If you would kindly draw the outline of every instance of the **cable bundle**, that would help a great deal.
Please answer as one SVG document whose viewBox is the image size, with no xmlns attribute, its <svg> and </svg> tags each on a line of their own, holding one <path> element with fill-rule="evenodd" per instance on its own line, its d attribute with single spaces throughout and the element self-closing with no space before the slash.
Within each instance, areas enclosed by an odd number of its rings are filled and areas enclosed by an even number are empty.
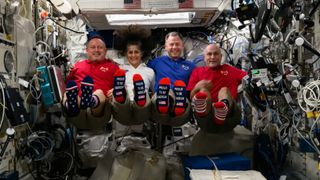
<svg viewBox="0 0 320 180">
<path fill-rule="evenodd" d="M 320 80 L 315 80 L 317 81 L 314 81 L 307 83 L 305 87 L 300 90 L 298 94 L 298 103 L 301 109 L 306 112 L 313 111 L 317 109 L 319 107 L 320 103 Z"/>
</svg>

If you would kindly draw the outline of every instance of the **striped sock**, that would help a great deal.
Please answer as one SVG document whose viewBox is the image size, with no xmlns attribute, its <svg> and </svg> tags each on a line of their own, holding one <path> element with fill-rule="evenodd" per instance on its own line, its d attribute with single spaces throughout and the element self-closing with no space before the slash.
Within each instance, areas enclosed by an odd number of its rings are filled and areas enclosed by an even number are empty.
<svg viewBox="0 0 320 180">
<path fill-rule="evenodd" d="M 92 102 L 93 100 L 92 96 L 94 85 L 93 79 L 89 76 L 87 76 L 82 80 L 81 85 L 81 89 L 82 93 L 80 103 L 80 107 L 81 109 L 85 109 L 92 106 Z"/>
<path fill-rule="evenodd" d="M 117 101 L 119 103 L 124 103 L 125 99 L 126 101 L 126 97 L 125 80 L 125 70 L 121 69 L 120 69 L 118 70 L 117 70 L 114 76 L 114 87 L 113 94 L 115 101 Z"/>
<path fill-rule="evenodd" d="M 193 109 L 197 116 L 202 117 L 206 115 L 207 114 L 206 109 L 207 111 L 207 94 L 202 92 L 197 92 L 199 93 L 196 93 L 192 100 L 192 103 Z"/>
<path fill-rule="evenodd" d="M 176 80 L 174 83 L 174 87 L 173 89 L 175 96 L 175 103 L 174 112 L 176 116 L 178 116 L 184 113 L 186 108 L 186 86 L 184 82 L 180 80 Z"/>
<path fill-rule="evenodd" d="M 145 85 L 143 79 L 140 74 L 134 74 L 133 78 L 134 90 L 134 99 L 137 105 L 142 106 L 144 106 L 146 102 L 146 98 Z"/>
<path fill-rule="evenodd" d="M 66 97 L 67 97 L 66 101 L 66 105 L 67 113 L 69 116 L 74 116 L 78 114 L 79 112 L 78 103 L 78 89 L 77 85 L 75 81 L 68 81 L 66 85 Z"/>
<path fill-rule="evenodd" d="M 170 79 L 168 78 L 162 78 L 159 82 L 157 93 L 157 97 L 156 104 L 159 112 L 163 114 L 168 112 L 169 106 L 169 95 L 170 83 Z"/>
<path fill-rule="evenodd" d="M 227 116 L 229 108 L 228 109 L 228 104 L 229 104 L 227 100 L 226 99 L 215 103 L 213 103 L 214 115 L 214 122 L 219 125 L 225 124 L 224 123 L 224 122 Z"/>
</svg>

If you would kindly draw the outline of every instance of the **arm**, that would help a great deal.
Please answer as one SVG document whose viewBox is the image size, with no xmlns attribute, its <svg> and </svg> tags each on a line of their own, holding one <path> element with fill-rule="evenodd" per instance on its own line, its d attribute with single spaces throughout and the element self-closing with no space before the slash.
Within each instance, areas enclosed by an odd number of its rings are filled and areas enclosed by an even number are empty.
<svg viewBox="0 0 320 180">
<path fill-rule="evenodd" d="M 156 59 L 155 59 L 148 61 L 147 66 L 150 68 L 154 70 L 154 69 L 156 65 Z"/>
<path fill-rule="evenodd" d="M 71 65 L 71 68 L 69 73 L 67 77 L 66 78 L 66 82 L 71 81 L 69 80 L 74 80 L 75 79 L 75 75 L 77 71 L 77 70 L 76 66 L 75 68 L 76 64 L 72 64 L 74 65 Z"/>
</svg>

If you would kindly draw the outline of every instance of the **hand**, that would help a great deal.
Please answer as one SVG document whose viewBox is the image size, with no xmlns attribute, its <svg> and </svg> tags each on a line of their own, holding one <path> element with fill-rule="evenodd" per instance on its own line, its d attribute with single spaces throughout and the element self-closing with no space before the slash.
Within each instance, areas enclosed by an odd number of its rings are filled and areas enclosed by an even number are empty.
<svg viewBox="0 0 320 180">
<path fill-rule="evenodd" d="M 106 96 L 107 101 L 111 103 L 113 98 L 113 89 L 110 89 L 107 93 L 107 98 Z"/>
</svg>

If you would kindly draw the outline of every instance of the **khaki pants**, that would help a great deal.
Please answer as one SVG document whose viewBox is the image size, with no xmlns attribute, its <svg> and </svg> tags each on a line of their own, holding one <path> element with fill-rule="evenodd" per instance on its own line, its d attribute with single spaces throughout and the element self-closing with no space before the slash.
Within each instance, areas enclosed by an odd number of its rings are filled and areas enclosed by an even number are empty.
<svg viewBox="0 0 320 180">
<path fill-rule="evenodd" d="M 110 147 L 112 142 L 110 141 L 112 134 L 111 132 L 107 132 L 102 130 L 101 131 L 83 130 L 79 130 L 77 133 L 76 137 L 78 154 L 82 162 L 82 164 L 81 168 L 85 169 L 86 168 L 92 168 L 96 167 L 99 160 L 103 158 L 104 154 L 107 152 Z"/>
<path fill-rule="evenodd" d="M 133 101 L 132 103 L 127 96 L 125 103 L 122 104 L 117 102 L 113 99 L 112 106 L 112 111 L 113 119 L 114 119 L 123 125 L 137 125 L 141 124 L 146 121 L 149 120 L 150 116 L 151 108 L 151 101 L 149 96 L 147 94 L 146 103 L 143 107 L 138 105 Z"/>
<path fill-rule="evenodd" d="M 80 111 L 78 115 L 74 117 L 67 117 L 67 121 L 68 121 L 72 124 L 77 128 L 79 129 L 92 130 L 104 130 L 108 122 L 110 121 L 111 117 L 111 104 L 107 102 L 106 101 L 104 111 L 102 116 L 98 117 L 92 115 L 90 107 L 84 110 L 79 109 L 81 110 Z"/>
<path fill-rule="evenodd" d="M 222 125 L 218 125 L 214 123 L 214 113 L 212 109 L 213 108 L 211 108 L 209 113 L 205 116 L 203 117 L 198 117 L 195 113 L 194 116 L 196 120 L 201 130 L 207 133 L 224 133 L 233 130 L 234 127 L 240 123 L 241 116 L 241 112 L 239 108 L 236 104 L 237 103 L 233 102 L 233 107 L 231 107 L 230 112 L 226 118 L 224 124 Z"/>
<path fill-rule="evenodd" d="M 176 126 L 180 126 L 190 121 L 191 117 L 190 104 L 188 100 L 187 101 L 187 106 L 185 111 L 182 115 L 178 116 L 176 116 L 173 114 L 174 102 L 169 106 L 170 108 L 168 113 L 164 114 L 160 114 L 157 109 L 156 100 L 156 93 L 152 98 L 151 103 L 152 101 L 151 116 L 151 120 L 158 123 L 163 125 Z M 170 96 L 173 100 L 175 99 L 173 94 L 170 90 Z"/>
</svg>

